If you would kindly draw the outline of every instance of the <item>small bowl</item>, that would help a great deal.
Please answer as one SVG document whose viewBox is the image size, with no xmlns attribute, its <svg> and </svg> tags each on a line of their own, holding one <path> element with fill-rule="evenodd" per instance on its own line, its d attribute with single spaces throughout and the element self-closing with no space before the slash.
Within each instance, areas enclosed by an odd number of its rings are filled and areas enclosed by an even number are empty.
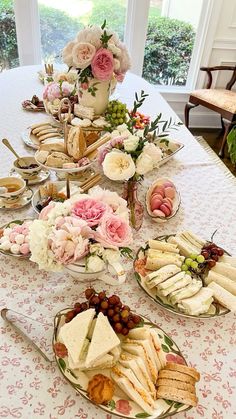
<svg viewBox="0 0 236 419">
<path fill-rule="evenodd" d="M 147 211 L 152 220 L 159 223 L 164 223 L 166 222 L 175 216 L 179 209 L 181 201 L 180 195 L 174 184 L 171 179 L 165 178 L 160 178 L 155 181 L 152 184 L 149 188 L 146 195 L 146 205 Z M 171 215 L 164 217 L 157 216 L 152 213 L 150 202 L 152 193 L 156 186 L 157 186 L 162 184 L 166 182 L 171 182 L 173 185 L 175 189 L 175 196 L 173 200 L 172 199 L 173 204 L 172 211 Z"/>
<path fill-rule="evenodd" d="M 103 270 L 96 272 L 87 272 L 85 266 L 85 265 L 77 263 L 78 264 L 75 263 L 67 265 L 64 268 L 65 271 L 68 272 L 71 276 L 72 277 L 80 282 L 94 281 L 99 279 L 100 276 L 105 273 L 105 267 Z"/>
<path fill-rule="evenodd" d="M 36 161 L 34 157 L 28 156 L 26 157 L 22 157 L 22 159 L 26 162 L 27 166 L 31 166 L 29 165 L 33 164 L 37 165 L 37 167 L 31 168 L 23 168 L 18 165 L 18 159 L 14 161 L 13 166 L 14 164 L 14 169 L 21 175 L 23 179 L 31 179 L 37 177 L 38 174 L 42 168 L 41 167 Z"/>
<path fill-rule="evenodd" d="M 26 184 L 24 180 L 16 177 L 3 177 L 5 178 L 0 178 L 0 187 L 6 187 L 6 188 L 17 186 L 18 188 L 16 191 L 0 193 L 0 196 L 4 202 L 14 202 L 18 200 L 25 190 L 26 186 Z"/>
</svg>

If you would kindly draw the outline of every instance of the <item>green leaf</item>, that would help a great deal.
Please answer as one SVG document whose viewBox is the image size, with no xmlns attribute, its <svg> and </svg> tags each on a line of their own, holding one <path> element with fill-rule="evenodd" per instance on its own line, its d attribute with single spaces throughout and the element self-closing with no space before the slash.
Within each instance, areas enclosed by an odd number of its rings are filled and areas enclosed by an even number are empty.
<svg viewBox="0 0 236 419">
<path fill-rule="evenodd" d="M 173 343 L 172 338 L 171 340 L 168 336 L 164 335 L 164 340 L 166 344 L 170 347 L 174 346 L 173 345 Z"/>
<path fill-rule="evenodd" d="M 170 406 L 174 403 L 172 402 L 174 401 L 170 400 L 165 399 L 165 402 Z"/>
<path fill-rule="evenodd" d="M 59 357 L 58 362 L 60 366 L 63 371 L 64 373 L 66 368 L 66 364 L 64 360 L 65 359 L 60 358 Z"/>
<path fill-rule="evenodd" d="M 176 409 L 177 409 L 183 406 L 183 403 L 175 402 L 177 403 L 174 403 L 173 407 Z"/>
<path fill-rule="evenodd" d="M 107 404 L 108 407 L 112 410 L 114 410 L 116 406 L 116 404 L 114 400 L 110 400 Z"/>
<path fill-rule="evenodd" d="M 134 416 L 137 418 L 146 418 L 151 416 L 145 412 L 141 413 L 138 413 Z"/>
<path fill-rule="evenodd" d="M 71 369 L 67 369 L 67 370 L 75 379 L 79 379 L 78 378 Z"/>
<path fill-rule="evenodd" d="M 169 353 L 170 352 L 168 347 L 165 345 L 163 344 L 161 345 L 163 350 L 165 353 Z"/>
<path fill-rule="evenodd" d="M 133 253 L 132 249 L 131 249 L 127 247 L 121 247 L 120 250 L 121 255 L 124 256 L 129 257 L 127 258 L 133 259 L 132 253 Z"/>
<path fill-rule="evenodd" d="M 101 27 L 102 31 L 106 26 L 106 19 L 105 19 Z"/>
<path fill-rule="evenodd" d="M 137 281 L 140 282 L 141 282 L 140 275 L 136 272 L 134 272 L 134 276 Z"/>
</svg>

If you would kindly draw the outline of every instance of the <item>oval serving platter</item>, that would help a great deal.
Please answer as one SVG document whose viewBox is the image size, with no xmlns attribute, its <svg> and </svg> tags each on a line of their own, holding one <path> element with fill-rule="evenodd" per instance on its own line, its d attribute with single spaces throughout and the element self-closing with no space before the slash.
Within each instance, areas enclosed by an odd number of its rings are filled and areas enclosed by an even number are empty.
<svg viewBox="0 0 236 419">
<path fill-rule="evenodd" d="M 172 141 L 168 139 L 157 139 L 159 140 L 155 141 L 155 144 L 159 146 L 163 152 L 163 157 L 159 163 L 159 167 L 165 164 L 166 163 L 177 153 L 184 147 L 184 144 L 178 142 Z"/>
<path fill-rule="evenodd" d="M 136 255 L 134 262 L 134 272 L 135 278 L 137 282 L 140 287 L 147 295 L 153 302 L 170 312 L 184 317 L 191 318 L 210 318 L 225 315 L 231 311 L 215 302 L 211 304 L 213 307 L 208 312 L 203 314 L 197 315 L 186 314 L 182 312 L 176 307 L 171 305 L 166 302 L 162 301 L 162 299 L 157 295 L 155 291 L 153 291 L 146 286 L 145 283 L 144 277 L 141 273 L 137 271 L 137 267 L 136 265 L 138 260 L 143 260 L 145 257 L 145 252 L 149 247 L 147 243 L 145 247 L 140 247 Z M 166 235 L 160 236 L 155 238 L 155 240 L 166 241 L 170 237 L 176 234 L 172 234 L 170 235 Z M 224 250 L 227 254 L 229 253 Z"/>
<path fill-rule="evenodd" d="M 124 393 L 122 392 L 116 387 L 113 399 L 106 405 L 98 405 L 90 400 L 86 391 L 89 379 L 96 374 L 100 373 L 109 376 L 109 369 L 99 369 L 86 372 L 87 373 L 77 370 L 71 370 L 68 365 L 68 361 L 67 356 L 63 358 L 59 358 L 54 351 L 55 358 L 59 369 L 66 380 L 70 383 L 74 390 L 85 398 L 91 403 L 100 408 L 107 413 L 124 418 L 134 419 L 139 418 L 162 419 L 172 416 L 178 413 L 189 410 L 193 407 L 169 400 L 159 399 L 155 401 L 156 409 L 153 415 L 149 415 L 138 406 L 135 402 L 131 401 L 128 397 L 124 398 Z M 175 358 L 174 362 L 186 365 L 187 364 L 185 358 L 176 344 L 164 331 L 146 318 L 142 316 L 140 316 L 144 321 L 144 325 L 155 329 L 161 342 L 163 350 L 166 356 L 166 360 L 173 362 L 173 358 Z M 71 308 L 67 308 L 57 313 L 54 320 L 53 349 L 56 342 L 60 328 L 65 322 L 65 314 L 72 309 Z M 121 399 L 129 414 L 122 414 L 119 409 L 119 406 Z"/>
</svg>

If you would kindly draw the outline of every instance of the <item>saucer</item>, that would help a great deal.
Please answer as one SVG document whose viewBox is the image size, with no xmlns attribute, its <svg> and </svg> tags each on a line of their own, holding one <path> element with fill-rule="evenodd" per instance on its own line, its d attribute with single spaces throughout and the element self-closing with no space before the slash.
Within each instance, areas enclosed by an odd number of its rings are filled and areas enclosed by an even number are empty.
<svg viewBox="0 0 236 419">
<path fill-rule="evenodd" d="M 95 172 L 94 170 L 90 168 L 91 169 L 87 169 L 83 172 L 75 173 L 70 173 L 70 180 L 79 182 L 80 184 L 83 183 L 88 180 L 93 176 L 94 176 Z M 66 173 L 56 172 L 56 177 L 60 180 L 65 180 L 66 178 Z"/>
<path fill-rule="evenodd" d="M 29 188 L 27 188 L 19 199 L 15 202 L 7 202 L 0 198 L 0 210 L 11 210 L 20 209 L 29 204 L 33 195 L 33 191 Z"/>
<path fill-rule="evenodd" d="M 30 186 L 38 184 L 44 182 L 50 175 L 50 171 L 48 170 L 43 170 L 43 169 L 38 173 L 37 177 L 36 175 L 33 179 L 24 179 L 26 183 Z M 22 178 L 20 174 L 13 168 L 10 171 L 9 175 L 12 176 L 20 178 Z"/>
</svg>

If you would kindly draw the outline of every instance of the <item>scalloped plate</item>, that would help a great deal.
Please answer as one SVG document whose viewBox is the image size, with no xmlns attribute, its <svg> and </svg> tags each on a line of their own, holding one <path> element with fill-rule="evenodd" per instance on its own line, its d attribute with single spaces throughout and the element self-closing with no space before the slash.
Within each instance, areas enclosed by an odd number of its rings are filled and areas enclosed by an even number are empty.
<svg viewBox="0 0 236 419">
<path fill-rule="evenodd" d="M 142 410 L 136 403 L 132 401 L 120 390 L 116 386 L 113 398 L 107 405 L 98 405 L 91 401 L 88 396 L 86 391 L 89 379 L 96 374 L 100 373 L 109 376 L 109 369 L 103 370 L 99 369 L 87 372 L 84 372 L 76 370 L 71 370 L 68 365 L 68 361 L 67 357 L 63 358 L 59 358 L 55 353 L 55 358 L 59 369 L 66 380 L 70 383 L 74 390 L 85 398 L 91 403 L 97 406 L 107 413 L 124 418 L 134 419 L 139 418 L 162 419 L 172 416 L 180 412 L 183 412 L 191 409 L 191 407 L 183 404 L 167 400 L 159 399 L 155 402 L 156 406 L 155 413 L 151 416 Z M 176 344 L 164 331 L 146 318 L 140 315 L 144 321 L 145 326 L 154 328 L 162 343 L 162 348 L 168 361 L 168 359 L 178 363 L 186 364 L 186 360 Z M 67 308 L 57 313 L 54 320 L 54 326 L 53 345 L 57 342 L 57 338 L 60 328 L 64 324 L 65 314 L 72 309 L 71 308 Z M 124 409 L 130 413 L 124 415 L 120 408 L 121 404 L 126 408 Z"/>
<path fill-rule="evenodd" d="M 157 296 L 155 291 L 153 291 L 146 286 L 144 278 L 141 273 L 136 270 L 135 266 L 135 262 L 138 260 L 144 259 L 145 255 L 145 252 L 149 247 L 147 243 L 145 247 L 140 247 L 136 255 L 134 262 L 134 272 L 135 278 L 138 283 L 140 287 L 148 296 L 153 302 L 170 312 L 177 314 L 184 317 L 191 318 L 210 318 L 224 315 L 230 312 L 229 310 L 219 304 L 215 302 L 211 305 L 211 309 L 206 313 L 199 315 L 194 315 L 186 314 L 178 310 L 178 308 L 169 304 L 166 302 L 164 302 Z M 157 240 L 166 241 L 170 236 L 174 236 L 174 234 L 169 235 L 163 235 L 154 239 Z"/>
<path fill-rule="evenodd" d="M 0 249 L 0 253 L 4 254 L 6 256 L 10 256 L 15 257 L 19 259 L 28 259 L 30 258 L 31 254 L 26 255 L 20 254 L 14 254 L 8 251 L 3 251 L 5 250 Z M 20 225 L 23 224 L 24 221 L 33 221 L 33 219 L 32 219 L 28 218 L 30 219 L 18 220 L 13 220 L 7 223 L 0 227 L 0 230 L 4 229 L 11 226 L 11 224 L 16 224 Z"/>
</svg>

